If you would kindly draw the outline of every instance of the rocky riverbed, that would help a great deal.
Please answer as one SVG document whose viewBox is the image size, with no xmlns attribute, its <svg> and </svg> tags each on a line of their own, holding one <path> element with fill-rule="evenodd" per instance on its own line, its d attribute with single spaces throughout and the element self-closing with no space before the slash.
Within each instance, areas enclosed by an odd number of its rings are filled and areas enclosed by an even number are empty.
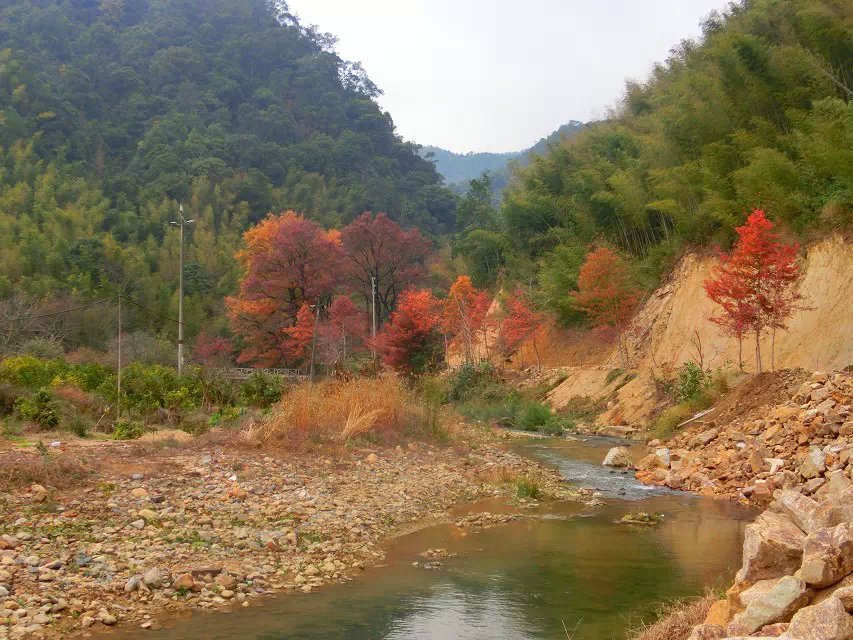
<svg viewBox="0 0 853 640">
<path fill-rule="evenodd" d="M 549 497 L 595 502 L 588 492 L 568 487 L 559 473 L 503 449 L 494 434 L 466 446 L 438 447 L 416 444 L 394 450 L 353 450 L 324 454 L 286 456 L 213 444 L 188 446 L 148 453 L 141 446 L 109 443 L 98 454 L 111 460 L 95 479 L 73 488 L 34 485 L 0 495 L 0 638 L 64 637 L 102 626 L 133 624 L 156 629 L 163 617 L 184 609 L 247 606 L 264 594 L 286 591 L 310 592 L 328 583 L 355 579 L 365 567 L 383 560 L 382 541 L 402 530 L 447 518 L 448 507 L 487 496 L 515 494 L 514 479 L 528 477 Z M 479 526 L 473 517 L 464 526 Z"/>
<path fill-rule="evenodd" d="M 663 485 L 676 489 L 691 490 L 707 496 L 722 496 L 762 504 L 769 502 L 777 489 L 795 489 L 807 495 L 813 494 L 824 486 L 830 473 L 840 471 L 848 478 L 853 477 L 853 375 L 848 372 L 825 373 L 816 372 L 802 384 L 787 401 L 760 409 L 760 414 L 739 417 L 724 425 L 700 422 L 665 442 L 656 441 L 649 442 L 649 454 L 637 463 L 637 478 L 646 483 Z"/>
</svg>

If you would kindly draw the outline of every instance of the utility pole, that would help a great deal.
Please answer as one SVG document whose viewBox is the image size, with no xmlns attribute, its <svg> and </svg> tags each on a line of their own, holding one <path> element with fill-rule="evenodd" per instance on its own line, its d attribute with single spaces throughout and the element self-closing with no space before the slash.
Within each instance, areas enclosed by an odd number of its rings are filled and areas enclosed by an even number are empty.
<svg viewBox="0 0 853 640">
<path fill-rule="evenodd" d="M 371 276 L 371 284 L 372 288 L 371 295 L 371 306 L 372 326 L 371 331 L 373 350 L 374 361 L 376 358 L 376 337 L 377 331 L 376 308 L 376 280 L 375 276 Z"/>
<path fill-rule="evenodd" d="M 182 374 L 183 364 L 183 334 L 184 330 L 183 311 L 183 283 L 184 261 L 184 226 L 194 222 L 194 219 L 185 220 L 183 207 L 182 203 L 179 207 L 179 221 L 171 221 L 170 224 L 180 227 L 179 271 L 179 300 L 177 366 L 178 374 Z"/>
<path fill-rule="evenodd" d="M 313 383 L 314 379 L 314 370 L 315 354 L 318 328 L 321 306 L 318 299 L 316 306 L 316 311 L 314 325 L 312 335 L 312 342 L 310 362 L 309 381 Z"/>
<path fill-rule="evenodd" d="M 121 417 L 121 383 L 122 361 L 122 294 L 119 292 L 118 301 L 118 334 L 117 338 L 118 342 L 117 351 L 118 360 L 117 367 L 117 422 Z"/>
</svg>

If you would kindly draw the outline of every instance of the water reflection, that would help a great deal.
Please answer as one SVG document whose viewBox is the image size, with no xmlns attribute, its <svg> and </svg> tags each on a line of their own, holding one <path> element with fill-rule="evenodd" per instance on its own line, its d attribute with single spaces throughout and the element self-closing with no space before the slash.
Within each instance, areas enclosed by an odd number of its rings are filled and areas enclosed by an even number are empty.
<svg viewBox="0 0 853 640">
<path fill-rule="evenodd" d="M 623 488 L 630 499 L 612 500 L 604 507 L 584 511 L 576 505 L 548 505 L 509 525 L 467 534 L 450 525 L 437 526 L 397 539 L 389 549 L 388 566 L 374 569 L 354 583 L 326 588 L 315 594 L 283 596 L 228 613 L 196 615 L 175 623 L 170 629 L 140 634 L 124 630 L 122 636 L 173 640 L 194 638 L 280 640 L 350 639 L 355 640 L 500 639 L 537 640 L 566 637 L 564 627 L 573 632 L 576 640 L 622 639 L 626 628 L 651 612 L 655 604 L 673 597 L 700 592 L 706 585 L 730 575 L 738 564 L 742 529 L 753 514 L 730 504 L 676 493 L 654 494 L 637 504 L 635 496 L 641 491 L 629 478 L 606 473 L 597 480 L 602 490 L 618 493 Z M 566 474 L 579 473 L 594 479 L 608 443 L 595 442 L 546 445 L 538 454 L 567 464 Z M 665 513 L 664 524 L 649 528 L 620 525 L 613 522 L 636 506 Z M 435 572 L 411 566 L 420 552 L 430 547 L 443 547 L 460 555 Z"/>
</svg>

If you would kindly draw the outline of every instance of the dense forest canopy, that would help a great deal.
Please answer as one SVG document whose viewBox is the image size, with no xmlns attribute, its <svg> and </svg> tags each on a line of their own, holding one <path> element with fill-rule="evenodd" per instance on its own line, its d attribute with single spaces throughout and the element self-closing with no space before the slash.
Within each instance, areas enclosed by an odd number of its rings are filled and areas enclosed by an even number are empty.
<svg viewBox="0 0 853 640">
<path fill-rule="evenodd" d="M 850 225 L 853 202 L 853 4 L 845 0 L 745 0 L 706 18 L 701 42 L 683 41 L 644 83 L 629 83 L 623 99 L 609 119 L 556 146 L 518 170 L 498 208 L 489 204 L 488 185 L 477 179 L 458 211 L 458 231 L 454 244 L 478 285 L 494 283 L 504 276 L 530 285 L 540 301 L 567 322 L 578 316 L 565 293 L 575 287 L 580 264 L 591 243 L 607 243 L 629 257 L 639 280 L 651 287 L 683 245 L 730 244 L 734 229 L 754 206 L 764 208 L 787 234 L 807 237 Z"/>
<path fill-rule="evenodd" d="M 0 0 L 0 298 L 20 291 L 37 296 L 95 296 L 120 287 L 160 313 L 175 309 L 177 232 L 169 226 L 180 200 L 196 220 L 188 247 L 188 309 L 191 334 L 209 318 L 221 323 L 223 296 L 236 289 L 234 258 L 243 231 L 271 211 L 294 209 L 328 227 L 347 223 L 365 211 L 384 211 L 406 226 L 417 226 L 434 235 L 453 228 L 456 201 L 433 166 L 397 135 L 390 115 L 381 111 L 374 99 L 380 93 L 359 67 L 335 55 L 332 37 L 300 24 L 282 1 L 251 0 Z"/>
</svg>

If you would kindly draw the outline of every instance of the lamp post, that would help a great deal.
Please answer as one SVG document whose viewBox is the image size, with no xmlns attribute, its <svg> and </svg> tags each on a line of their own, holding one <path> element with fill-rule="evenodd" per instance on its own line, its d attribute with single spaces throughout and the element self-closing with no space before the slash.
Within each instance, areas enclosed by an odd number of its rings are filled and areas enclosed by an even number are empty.
<svg viewBox="0 0 853 640">
<path fill-rule="evenodd" d="M 183 206 L 182 203 L 179 207 L 179 221 L 172 221 L 169 223 L 179 227 L 180 231 L 179 268 L 179 304 L 178 327 L 178 348 L 177 365 L 178 373 L 181 374 L 183 366 L 183 331 L 184 327 L 183 314 L 183 293 L 184 237 L 184 226 L 194 222 L 194 219 L 185 220 Z"/>
</svg>

